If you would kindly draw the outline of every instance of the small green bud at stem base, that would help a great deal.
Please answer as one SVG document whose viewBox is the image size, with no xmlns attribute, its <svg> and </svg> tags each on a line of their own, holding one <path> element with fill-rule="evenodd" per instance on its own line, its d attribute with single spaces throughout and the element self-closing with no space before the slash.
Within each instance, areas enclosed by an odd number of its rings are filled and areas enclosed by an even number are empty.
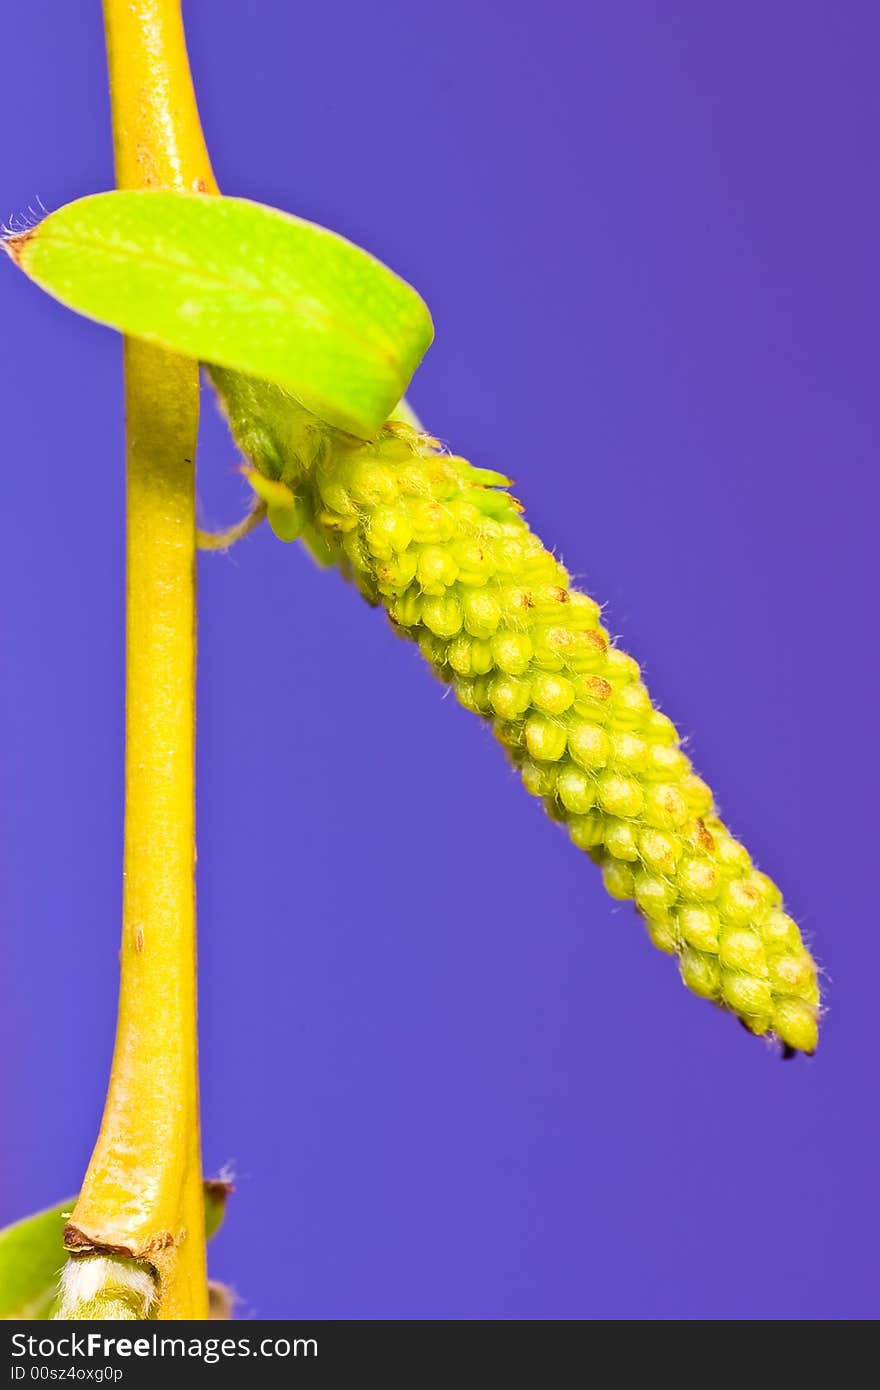
<svg viewBox="0 0 880 1390">
<path fill-rule="evenodd" d="M 91 1254 L 70 1258 L 62 1273 L 60 1302 L 55 1320 L 148 1320 L 158 1301 L 158 1287 L 154 1275 L 144 1263 L 119 1256 Z"/>
</svg>

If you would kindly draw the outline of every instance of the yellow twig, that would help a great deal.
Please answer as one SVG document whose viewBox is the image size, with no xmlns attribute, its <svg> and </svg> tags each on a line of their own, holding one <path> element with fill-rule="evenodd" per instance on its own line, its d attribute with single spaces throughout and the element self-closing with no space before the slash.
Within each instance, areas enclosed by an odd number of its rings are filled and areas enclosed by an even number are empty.
<svg viewBox="0 0 880 1390">
<path fill-rule="evenodd" d="M 198 365 L 129 339 L 125 345 L 128 493 L 126 821 L 120 1006 L 112 1071 L 101 1131 L 67 1233 L 68 1249 L 113 1251 L 148 1260 L 159 1274 L 159 1319 L 208 1317 L 201 1176 L 196 1027 L 194 852 L 195 513 L 194 468 L 199 402 Z M 118 186 L 217 191 L 200 126 L 187 58 L 179 0 L 104 0 Z"/>
</svg>

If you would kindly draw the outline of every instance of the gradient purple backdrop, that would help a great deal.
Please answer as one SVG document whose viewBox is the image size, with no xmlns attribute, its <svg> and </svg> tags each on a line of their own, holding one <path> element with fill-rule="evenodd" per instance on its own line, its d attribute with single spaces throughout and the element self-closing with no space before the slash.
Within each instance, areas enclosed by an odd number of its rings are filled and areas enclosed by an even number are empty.
<svg viewBox="0 0 880 1390">
<path fill-rule="evenodd" d="M 222 186 L 324 222 L 364 244 L 417 284 L 433 309 L 438 336 L 411 394 L 426 423 L 481 464 L 511 472 L 536 527 L 607 609 L 607 622 L 644 665 L 654 695 L 683 728 L 732 825 L 781 884 L 826 967 L 829 1011 L 818 1057 L 788 1064 L 684 989 L 629 907 L 612 904 L 594 871 L 521 791 L 489 734 L 451 700 L 356 594 L 266 533 L 200 565 L 199 875 L 205 1168 L 235 1167 L 238 1189 L 210 1264 L 239 1290 L 242 1316 L 351 1318 L 864 1319 L 878 1315 L 878 1214 L 876 823 L 876 615 L 865 590 L 876 552 L 878 146 L 877 5 L 799 0 L 520 4 L 194 0 L 185 7 L 205 126 Z M 4 519 L 0 564 L 0 908 L 3 920 L 0 1222 L 74 1190 L 96 1133 L 113 1036 L 121 858 L 123 645 L 123 483 L 119 340 L 73 317 L 2 266 Z M 32 0 L 2 21 L 0 214 L 59 203 L 113 183 L 98 1 Z M 245 500 L 233 453 L 208 402 L 199 467 L 204 518 L 231 521 Z"/>
</svg>

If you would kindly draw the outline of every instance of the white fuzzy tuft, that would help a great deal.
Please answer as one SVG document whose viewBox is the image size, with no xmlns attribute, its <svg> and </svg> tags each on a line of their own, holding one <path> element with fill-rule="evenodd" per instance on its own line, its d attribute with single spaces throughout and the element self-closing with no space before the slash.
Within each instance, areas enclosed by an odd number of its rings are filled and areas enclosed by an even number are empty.
<svg viewBox="0 0 880 1390">
<path fill-rule="evenodd" d="M 145 1266 L 129 1259 L 98 1254 L 71 1258 L 61 1273 L 60 1289 L 61 1301 L 56 1317 L 61 1320 L 82 1318 L 87 1306 L 106 1305 L 116 1302 L 130 1311 L 118 1314 L 123 1317 L 147 1319 L 157 1299 L 157 1286 L 154 1278 Z M 103 1316 L 113 1316 L 108 1310 Z"/>
</svg>

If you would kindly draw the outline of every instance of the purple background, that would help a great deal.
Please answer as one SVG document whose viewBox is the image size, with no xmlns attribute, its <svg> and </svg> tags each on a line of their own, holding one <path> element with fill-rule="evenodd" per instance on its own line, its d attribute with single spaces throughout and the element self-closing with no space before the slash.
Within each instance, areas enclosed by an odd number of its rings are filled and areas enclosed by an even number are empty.
<svg viewBox="0 0 880 1390">
<path fill-rule="evenodd" d="M 239 1186 L 211 1268 L 238 1288 L 243 1316 L 352 1318 L 865 1319 L 878 1315 L 876 851 L 876 608 L 866 591 L 876 548 L 878 13 L 874 3 L 742 0 L 520 4 L 214 0 L 187 6 L 192 57 L 221 185 L 327 223 L 366 245 L 415 282 L 433 308 L 438 336 L 411 394 L 427 423 L 481 464 L 511 472 L 535 525 L 608 608 L 608 623 L 645 666 L 654 695 L 687 733 L 732 825 L 782 884 L 826 968 L 829 1010 L 817 1059 L 787 1064 L 680 986 L 673 963 L 652 949 L 634 912 L 608 900 L 593 869 L 520 791 L 490 736 L 443 692 L 355 593 L 264 532 L 226 558 L 203 557 L 201 575 L 199 876 L 205 1167 L 235 1166 Z M 76 1188 L 97 1126 L 113 1034 L 121 847 L 123 495 L 119 344 L 2 268 L 4 519 L 0 564 L 0 859 L 4 957 L 0 986 L 1 1220 L 15 1218 Z M 99 5 L 33 0 L 2 22 L 2 216 L 42 198 L 49 207 L 112 183 Z M 208 408 L 199 489 L 208 523 L 232 521 L 245 500 L 231 449 Z"/>
</svg>

